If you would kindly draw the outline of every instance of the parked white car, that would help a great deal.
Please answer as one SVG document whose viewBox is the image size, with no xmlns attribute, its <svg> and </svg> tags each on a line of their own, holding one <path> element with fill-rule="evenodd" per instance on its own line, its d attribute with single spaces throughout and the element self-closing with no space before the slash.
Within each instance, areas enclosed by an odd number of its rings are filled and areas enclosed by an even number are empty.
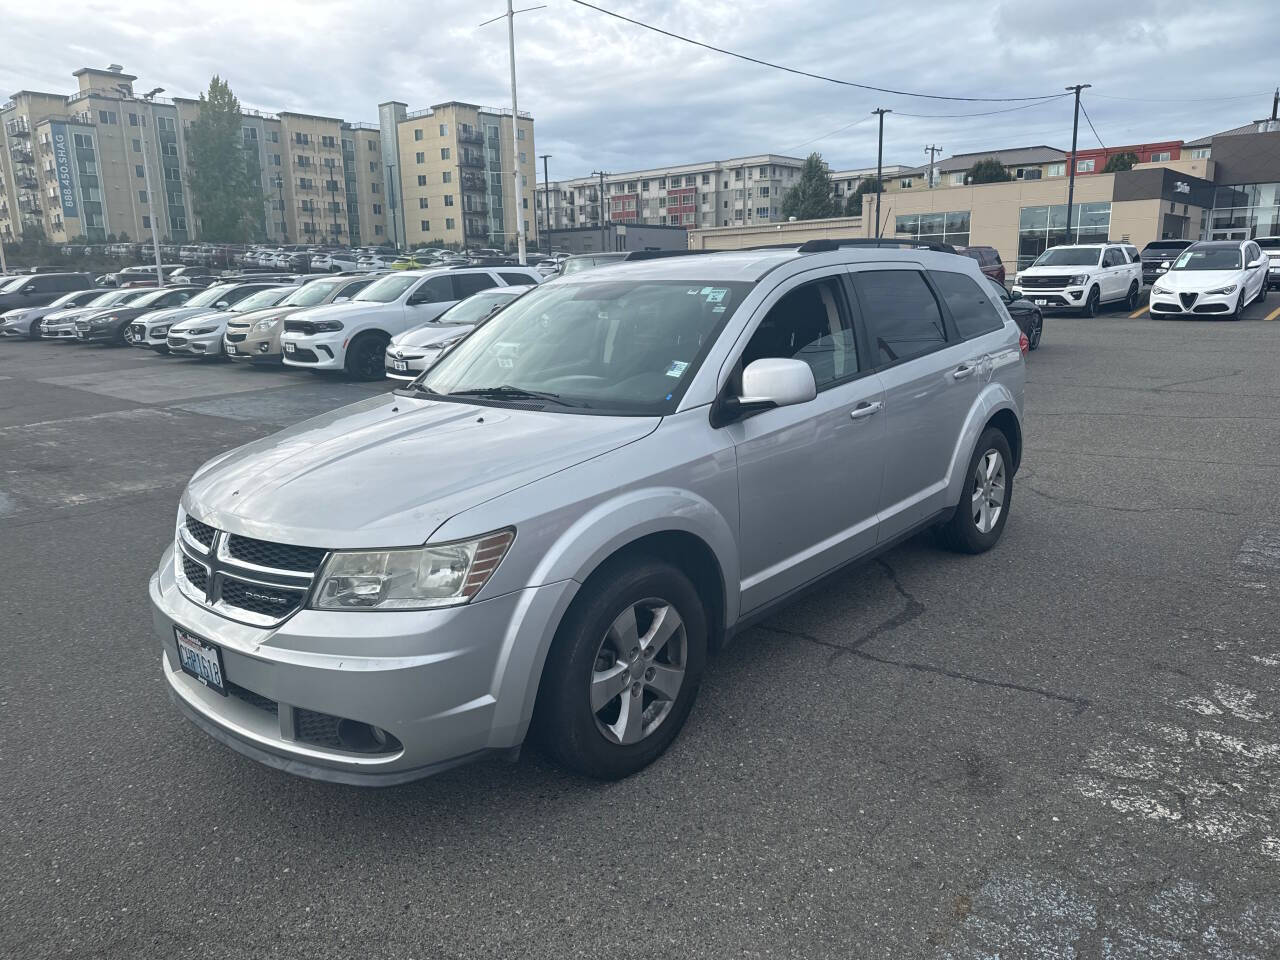
<svg viewBox="0 0 1280 960">
<path fill-rule="evenodd" d="M 1238 321 L 1249 303 L 1265 301 L 1269 287 L 1268 276 L 1271 261 L 1254 240 L 1238 241 L 1200 241 L 1185 249 L 1153 286 L 1150 299 L 1150 316 L 1215 315 Z"/>
<path fill-rule="evenodd" d="M 1271 287 L 1280 288 L 1280 236 L 1255 237 L 1255 241 L 1269 260 L 1268 283 Z"/>
<path fill-rule="evenodd" d="M 1049 248 L 1030 266 L 1016 275 L 1012 288 L 1014 297 L 1024 297 L 1041 308 L 1076 310 L 1089 317 L 1095 316 L 1103 304 L 1120 303 L 1131 311 L 1138 309 L 1143 280 L 1141 263 L 1136 248 L 1130 245 L 1106 243 L 1056 246 Z"/>
<path fill-rule="evenodd" d="M 228 307 L 211 307 L 196 315 L 171 324 L 167 333 L 166 344 L 170 354 L 187 356 L 220 357 L 224 351 L 224 337 L 228 320 L 235 314 L 248 313 L 276 305 L 284 298 L 299 288 L 296 284 L 271 287 L 253 292 Z"/>
<path fill-rule="evenodd" d="M 407 381 L 415 378 L 438 358 L 442 352 L 471 333 L 474 328 L 533 287 L 533 285 L 514 285 L 487 289 L 459 302 L 445 311 L 436 318 L 393 337 L 386 351 L 385 366 L 387 378 Z"/>
<path fill-rule="evenodd" d="M 389 269 L 391 263 L 395 258 L 382 256 L 377 254 L 368 254 L 358 257 L 356 266 L 354 269 L 362 271 L 381 271 Z"/>
<path fill-rule="evenodd" d="M 359 257 L 350 251 L 333 251 L 327 253 L 312 255 L 310 265 L 312 272 L 329 272 L 333 273 L 357 270 Z"/>
<path fill-rule="evenodd" d="M 364 380 L 383 379 L 385 350 L 393 336 L 435 318 L 458 301 L 491 287 L 538 283 L 543 277 L 530 267 L 505 267 L 495 268 L 434 269 L 393 273 L 371 284 L 348 303 L 315 308 L 287 318 L 281 340 L 284 364 L 318 370 L 345 370 L 349 376 Z"/>
</svg>

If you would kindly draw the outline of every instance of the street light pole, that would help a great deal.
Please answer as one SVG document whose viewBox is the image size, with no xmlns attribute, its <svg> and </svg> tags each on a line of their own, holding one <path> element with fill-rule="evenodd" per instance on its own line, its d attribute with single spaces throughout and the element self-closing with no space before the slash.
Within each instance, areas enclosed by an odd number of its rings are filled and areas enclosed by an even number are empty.
<svg viewBox="0 0 1280 960">
<path fill-rule="evenodd" d="M 878 240 L 881 235 L 880 215 L 881 203 L 881 196 L 883 192 L 882 166 L 883 144 L 884 114 L 893 111 L 883 108 L 878 108 L 871 113 L 878 115 L 879 126 L 877 158 L 877 173 L 876 177 L 877 185 L 875 209 L 875 236 Z"/>
<path fill-rule="evenodd" d="M 607 174 L 603 171 L 594 171 L 594 175 L 598 176 L 599 185 L 598 192 L 598 204 L 597 202 L 599 224 L 601 231 L 601 251 L 604 252 L 607 246 L 607 237 L 605 215 L 605 184 L 604 179 Z"/>
<path fill-rule="evenodd" d="M 1068 244 L 1072 243 L 1071 235 L 1072 231 L 1074 192 L 1074 184 L 1076 169 L 1078 123 L 1081 89 L 1090 88 L 1091 84 L 1079 84 L 1064 88 L 1069 92 L 1074 91 L 1074 108 L 1072 142 L 1069 170 L 1068 204 L 1066 230 L 1066 240 Z"/>
<path fill-rule="evenodd" d="M 279 196 L 282 233 L 283 243 L 288 244 L 287 218 L 283 190 L 283 176 L 281 172 L 277 172 L 274 184 L 277 188 Z"/>
<path fill-rule="evenodd" d="M 154 212 L 153 193 L 151 181 L 144 123 L 140 133 L 140 141 L 144 173 L 144 183 L 147 195 L 148 218 L 150 219 L 156 273 L 157 287 L 163 287 L 164 283 L 157 220 Z M 155 96 L 163 92 L 163 88 L 154 88 L 140 99 L 133 96 L 130 87 L 121 83 L 117 88 L 121 91 L 125 99 L 129 99 L 135 102 L 145 102 L 153 109 Z M 152 128 L 155 128 L 154 109 L 150 110 Z"/>
<path fill-rule="evenodd" d="M 523 207 L 524 195 L 519 161 L 518 112 L 514 34 L 514 12 L 512 0 L 507 0 L 507 11 L 506 16 L 508 23 L 510 76 L 512 111 L 512 148 L 513 178 L 518 246 L 518 261 L 520 265 L 527 265 L 525 230 Z"/>
<path fill-rule="evenodd" d="M 391 216 L 392 236 L 392 243 L 399 250 L 399 244 L 395 213 L 395 198 L 392 179 L 393 164 L 387 164 L 387 178 L 386 182 L 387 190 L 387 200 L 388 210 Z"/>
<path fill-rule="evenodd" d="M 553 155 L 544 154 L 539 156 L 543 160 L 544 168 L 544 222 L 547 235 L 546 241 L 545 252 L 550 252 L 551 212 L 549 202 L 549 184 L 548 159 Z"/>
</svg>

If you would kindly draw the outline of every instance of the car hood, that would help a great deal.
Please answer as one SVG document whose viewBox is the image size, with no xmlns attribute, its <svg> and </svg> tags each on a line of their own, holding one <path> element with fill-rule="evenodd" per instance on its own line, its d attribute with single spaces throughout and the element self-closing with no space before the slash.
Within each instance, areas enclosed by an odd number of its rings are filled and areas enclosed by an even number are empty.
<svg viewBox="0 0 1280 960">
<path fill-rule="evenodd" d="M 233 313 L 228 318 L 230 324 L 249 325 L 260 320 L 271 318 L 282 318 L 307 308 L 289 305 L 285 306 L 269 307 L 243 313 Z"/>
<path fill-rule="evenodd" d="M 158 325 L 173 324 L 209 312 L 211 308 L 207 307 L 189 307 L 183 306 L 154 311 L 147 313 L 142 318 L 148 327 Z"/>
<path fill-rule="evenodd" d="M 57 323 L 69 322 L 107 310 L 111 307 L 94 307 L 90 308 L 79 307 L 59 310 L 44 315 L 44 322 Z"/>
<path fill-rule="evenodd" d="M 311 307 L 300 310 L 293 318 L 299 320 L 316 321 L 334 318 L 339 319 L 356 311 L 365 312 L 374 312 L 397 306 L 397 301 L 388 304 L 371 302 L 346 301 L 346 302 Z"/>
<path fill-rule="evenodd" d="M 183 507 L 213 526 L 261 539 L 334 548 L 366 548 L 419 545 L 448 518 L 493 498 L 644 437 L 656 428 L 659 418 L 610 417 L 516 410 L 385 394 L 341 408 L 239 448 L 209 462 L 196 473 L 183 496 Z"/>
<path fill-rule="evenodd" d="M 179 332 L 212 322 L 216 325 L 225 325 L 229 317 L 238 315 L 222 311 L 206 308 L 202 308 L 191 314 L 172 323 L 170 327 L 171 332 Z"/>
<path fill-rule="evenodd" d="M 463 334 L 469 333 L 474 329 L 474 325 L 466 324 L 455 324 L 427 323 L 404 332 L 392 338 L 391 347 L 424 347 Z"/>
<path fill-rule="evenodd" d="M 1099 269 L 1097 264 L 1090 265 L 1035 266 L 1028 267 L 1018 271 L 1018 276 L 1050 276 L 1073 275 L 1087 273 Z"/>
<path fill-rule="evenodd" d="M 1244 277 L 1243 271 L 1237 270 L 1170 270 L 1161 276 L 1157 282 L 1162 288 L 1177 292 L 1201 292 L 1241 283 Z"/>
</svg>

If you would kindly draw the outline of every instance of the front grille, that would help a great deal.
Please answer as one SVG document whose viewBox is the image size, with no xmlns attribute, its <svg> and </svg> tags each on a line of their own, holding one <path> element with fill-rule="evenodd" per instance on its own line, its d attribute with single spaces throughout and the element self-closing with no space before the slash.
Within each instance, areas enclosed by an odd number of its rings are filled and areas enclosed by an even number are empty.
<svg viewBox="0 0 1280 960">
<path fill-rule="evenodd" d="M 169 336 L 167 340 L 168 345 L 172 347 L 185 345 L 187 339 L 182 337 Z"/>
<path fill-rule="evenodd" d="M 202 591 L 206 590 L 208 573 L 206 568 L 201 564 L 187 556 L 183 553 L 182 559 L 184 575 L 195 589 Z"/>
<path fill-rule="evenodd" d="M 76 330 L 83 331 L 88 331 L 90 328 L 90 323 L 86 320 L 77 320 L 74 325 Z"/>
<path fill-rule="evenodd" d="M 296 609 L 302 596 L 298 591 L 288 591 L 233 579 L 228 579 L 224 577 L 220 593 L 222 602 L 233 607 L 270 618 L 282 618 Z"/>
<path fill-rule="evenodd" d="M 318 712 L 299 708 L 294 711 L 295 733 L 298 740 L 320 746 L 338 749 L 344 748 L 337 728 L 342 718 Z"/>
<path fill-rule="evenodd" d="M 296 348 L 284 355 L 289 359 L 299 362 L 313 363 L 318 362 L 318 357 L 316 353 L 310 349 L 300 348 Z"/>
<path fill-rule="evenodd" d="M 1228 313 L 1232 310 L 1228 304 L 1220 303 L 1210 303 L 1201 305 L 1195 307 L 1193 312 L 1197 314 L 1207 314 Z"/>
<path fill-rule="evenodd" d="M 133 323 L 130 327 L 132 338 L 139 341 L 145 339 L 146 331 L 145 325 L 140 323 Z"/>
<path fill-rule="evenodd" d="M 1022 289 L 1061 289 L 1069 286 L 1070 276 L 1024 276 L 1019 282 Z"/>
<path fill-rule="evenodd" d="M 279 706 L 277 702 L 238 685 L 230 681 L 226 681 L 225 685 L 228 693 L 253 706 L 274 715 L 278 715 Z"/>
<path fill-rule="evenodd" d="M 227 539 L 227 552 L 232 558 L 259 566 L 310 573 L 315 573 L 327 552 L 323 549 L 282 544 L 231 534 Z"/>
<path fill-rule="evenodd" d="M 1198 298 L 1198 293 L 1179 293 L 1179 299 L 1184 309 L 1188 309 L 1192 307 Z"/>
<path fill-rule="evenodd" d="M 185 527 L 194 539 L 208 550 L 211 546 L 216 532 L 214 528 L 199 521 L 193 517 L 188 516 L 185 521 Z"/>
<path fill-rule="evenodd" d="M 226 336 L 227 342 L 237 343 L 242 342 L 247 339 L 247 333 L 233 333 L 227 332 Z"/>
</svg>

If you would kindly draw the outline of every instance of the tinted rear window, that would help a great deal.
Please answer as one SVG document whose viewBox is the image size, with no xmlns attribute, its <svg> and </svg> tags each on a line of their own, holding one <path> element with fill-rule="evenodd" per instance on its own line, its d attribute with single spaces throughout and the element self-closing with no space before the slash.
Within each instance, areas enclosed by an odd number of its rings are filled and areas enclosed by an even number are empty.
<svg viewBox="0 0 1280 960">
<path fill-rule="evenodd" d="M 932 351 L 947 342 L 939 305 L 921 273 L 913 270 L 857 272 L 855 277 L 860 301 L 877 366 L 885 366 Z"/>
<path fill-rule="evenodd" d="M 481 290 L 496 286 L 496 281 L 487 273 L 463 273 L 453 275 L 455 299 L 464 299 Z"/>
<path fill-rule="evenodd" d="M 1003 319 L 987 294 L 969 277 L 958 273 L 935 271 L 930 275 L 948 307 L 961 337 L 967 339 L 996 331 L 1003 327 Z"/>
</svg>

